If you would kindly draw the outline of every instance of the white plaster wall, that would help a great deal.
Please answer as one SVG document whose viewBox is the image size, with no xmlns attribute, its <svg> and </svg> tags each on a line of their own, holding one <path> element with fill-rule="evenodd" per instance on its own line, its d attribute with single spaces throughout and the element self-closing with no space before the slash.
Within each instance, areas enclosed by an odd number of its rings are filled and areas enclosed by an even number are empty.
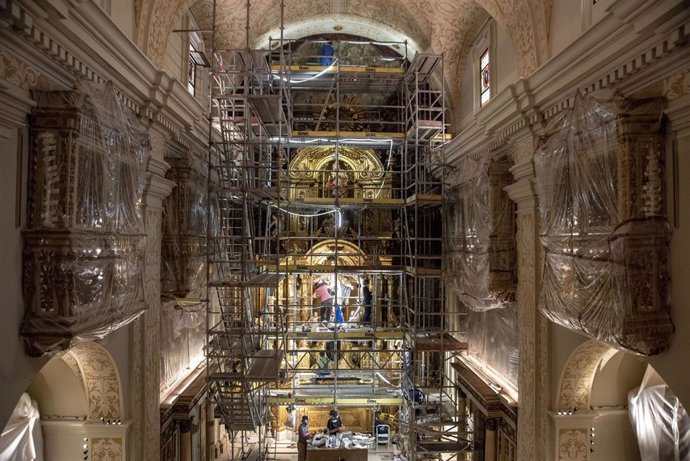
<svg viewBox="0 0 690 461">
<path fill-rule="evenodd" d="M 627 406 L 627 396 L 629 391 L 639 386 L 644 375 L 647 365 L 644 359 L 630 353 L 620 352 L 615 354 L 595 376 L 592 388 L 591 401 L 591 405 L 595 407 L 602 406 Z"/>
<path fill-rule="evenodd" d="M 515 61 L 515 51 L 511 40 L 503 28 L 496 24 L 495 44 L 495 55 L 493 68 L 496 74 L 495 79 L 496 87 L 492 91 L 494 96 L 515 82 L 518 78 L 517 69 Z"/>
<path fill-rule="evenodd" d="M 186 68 L 188 48 L 187 37 L 187 33 L 171 32 L 168 39 L 166 49 L 164 65 L 164 69 L 172 77 L 178 80 L 186 89 Z M 172 29 L 179 29 L 183 28 L 187 21 L 183 19 L 176 24 Z"/>
<path fill-rule="evenodd" d="M 17 199 L 17 164 L 18 128 L 0 125 L 0 198 L 0 238 L 0 279 L 3 283 L 0 330 L 2 341 L 2 352 L 0 356 L 0 387 L 2 394 L 0 401 L 0 427 L 4 427 L 18 400 L 33 376 L 47 361 L 47 359 L 36 359 L 26 356 L 18 335 L 20 323 L 24 313 L 22 290 L 22 241 L 19 227 L 15 227 L 15 206 Z M 24 162 L 22 183 L 26 182 L 26 161 L 27 129 L 22 129 L 24 144 Z M 25 221 L 25 207 L 22 205 L 22 221 Z M 27 201 L 23 192 L 22 202 Z"/>
<path fill-rule="evenodd" d="M 594 421 L 595 435 L 594 451 L 590 453 L 589 461 L 640 461 L 640 456 L 637 441 L 630 422 L 627 411 L 616 411 L 614 412 L 606 412 L 596 417 Z"/>
<path fill-rule="evenodd" d="M 549 37 L 549 57 L 555 56 L 573 42 L 580 34 L 582 30 L 582 14 L 581 1 L 575 0 L 554 0 L 553 3 Z"/>
<path fill-rule="evenodd" d="M 135 41 L 134 32 L 134 2 L 131 0 L 112 0 L 110 15 L 111 19 L 123 33 L 125 35 L 133 42 Z"/>
<path fill-rule="evenodd" d="M 472 121 L 474 113 L 474 91 L 473 84 L 474 80 L 473 75 L 473 70 L 475 66 L 470 62 L 468 62 L 462 75 L 462 79 L 459 83 L 461 87 L 459 107 L 459 116 L 457 120 L 457 130 L 460 131 L 469 125 Z"/>
<path fill-rule="evenodd" d="M 42 416 L 56 416 L 81 417 L 89 414 L 83 384 L 65 362 L 57 357 L 52 359 L 35 375 L 27 389 L 27 393 L 37 402 Z"/>
</svg>

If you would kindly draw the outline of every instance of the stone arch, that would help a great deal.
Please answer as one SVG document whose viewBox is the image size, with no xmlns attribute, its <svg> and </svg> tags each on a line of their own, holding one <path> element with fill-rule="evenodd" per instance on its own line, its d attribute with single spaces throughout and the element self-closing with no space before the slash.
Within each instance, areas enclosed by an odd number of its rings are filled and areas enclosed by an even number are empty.
<svg viewBox="0 0 690 461">
<path fill-rule="evenodd" d="M 557 403 L 557 409 L 561 411 L 588 410 L 590 406 L 593 385 L 596 374 L 618 351 L 612 347 L 596 340 L 589 340 L 579 346 L 573 351 L 565 365 L 560 380 Z"/>
<path fill-rule="evenodd" d="M 87 418 L 93 420 L 121 420 L 123 416 L 123 406 L 121 385 L 119 373 L 110 353 L 96 342 L 87 342 L 79 345 L 69 350 L 60 357 L 70 368 L 74 374 L 82 384 L 86 399 L 88 411 Z"/>
<path fill-rule="evenodd" d="M 86 342 L 76 346 L 49 360 L 33 378 L 26 391 L 37 403 L 41 414 L 45 416 L 41 421 L 45 452 L 58 459 L 82 459 L 83 450 L 88 449 L 89 459 L 123 460 L 127 451 L 127 439 L 128 423 L 124 421 L 122 391 L 118 370 L 110 354 L 101 346 L 94 342 Z"/>
<path fill-rule="evenodd" d="M 337 254 L 338 264 L 349 266 L 360 266 L 365 264 L 366 255 L 362 249 L 354 243 L 344 240 L 327 240 L 316 244 L 307 251 L 304 257 L 308 264 L 317 265 L 328 265 L 326 262 L 329 256 Z"/>
</svg>

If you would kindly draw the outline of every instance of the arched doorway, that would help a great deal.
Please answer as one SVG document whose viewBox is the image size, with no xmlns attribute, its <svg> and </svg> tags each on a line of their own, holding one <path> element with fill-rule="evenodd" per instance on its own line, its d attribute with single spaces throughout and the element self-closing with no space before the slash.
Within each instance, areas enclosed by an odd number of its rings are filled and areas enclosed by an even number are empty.
<svg viewBox="0 0 690 461">
<path fill-rule="evenodd" d="M 119 373 L 109 352 L 95 342 L 87 342 L 79 345 L 53 358 L 36 374 L 25 392 L 37 403 L 41 416 L 41 427 L 43 432 L 45 461 L 83 459 L 121 461 L 126 459 L 126 438 L 128 423 L 124 421 L 122 391 Z"/>
<path fill-rule="evenodd" d="M 553 422 L 555 459 L 559 461 L 629 461 L 640 459 L 636 436 L 631 424 L 627 405 L 629 392 L 640 385 L 647 367 L 646 361 L 634 354 L 616 349 L 604 343 L 594 340 L 589 340 L 577 347 L 572 353 L 565 365 L 561 375 L 555 409 L 551 414 Z"/>
</svg>

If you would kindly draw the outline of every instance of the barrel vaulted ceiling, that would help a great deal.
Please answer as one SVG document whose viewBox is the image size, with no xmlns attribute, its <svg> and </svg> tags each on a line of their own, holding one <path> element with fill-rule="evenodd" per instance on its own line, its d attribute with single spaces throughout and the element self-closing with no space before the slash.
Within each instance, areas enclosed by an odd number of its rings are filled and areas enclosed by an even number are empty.
<svg viewBox="0 0 690 461">
<path fill-rule="evenodd" d="M 363 36 L 373 39 L 388 39 L 395 37 L 408 40 L 412 51 L 445 53 L 445 74 L 452 104 L 458 105 L 461 74 L 465 69 L 471 43 L 488 16 L 493 17 L 509 36 L 513 44 L 517 69 L 520 76 L 528 75 L 547 59 L 548 24 L 553 0 L 284 0 L 284 24 L 292 39 L 302 31 L 304 35 L 333 32 L 336 25 L 343 27 L 338 32 Z M 168 38 L 174 26 L 187 11 L 191 10 L 202 28 L 210 26 L 211 0 L 135 0 L 136 36 L 138 45 L 156 65 L 162 66 Z M 221 46 L 246 47 L 247 0 L 217 0 L 217 43 Z M 249 19 L 249 45 L 254 48 L 264 45 L 268 36 L 279 37 L 281 0 L 251 0 Z"/>
</svg>

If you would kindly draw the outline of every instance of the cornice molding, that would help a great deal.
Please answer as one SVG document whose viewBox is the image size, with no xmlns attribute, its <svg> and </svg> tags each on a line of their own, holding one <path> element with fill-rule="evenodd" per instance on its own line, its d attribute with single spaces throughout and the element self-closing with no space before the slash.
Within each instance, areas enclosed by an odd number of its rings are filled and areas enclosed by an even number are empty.
<svg viewBox="0 0 690 461">
<path fill-rule="evenodd" d="M 645 0 L 618 0 L 610 8 L 607 16 L 593 26 L 559 54 L 553 57 L 528 77 L 519 80 L 502 91 L 488 104 L 473 116 L 471 124 L 455 137 L 445 148 L 450 163 L 466 155 L 487 155 L 511 142 L 516 137 L 528 133 L 540 133 L 547 122 L 571 106 L 575 89 L 588 93 L 598 90 L 616 88 L 628 94 L 667 76 L 687 65 L 690 60 L 690 11 L 683 0 L 671 0 L 663 2 L 652 2 Z"/>
<path fill-rule="evenodd" d="M 203 141 L 193 139 L 198 131 L 195 127 L 204 122 L 205 110 L 195 98 L 179 83 L 163 71 L 158 70 L 118 28 L 102 10 L 91 1 L 71 0 L 38 3 L 30 0 L 8 0 L 0 3 L 0 36 L 4 46 L 11 50 L 19 49 L 51 79 L 61 86 L 70 87 L 76 78 L 101 83 L 111 79 L 126 105 L 151 125 L 156 124 L 165 128 L 173 139 L 191 149 L 198 150 Z"/>
</svg>

